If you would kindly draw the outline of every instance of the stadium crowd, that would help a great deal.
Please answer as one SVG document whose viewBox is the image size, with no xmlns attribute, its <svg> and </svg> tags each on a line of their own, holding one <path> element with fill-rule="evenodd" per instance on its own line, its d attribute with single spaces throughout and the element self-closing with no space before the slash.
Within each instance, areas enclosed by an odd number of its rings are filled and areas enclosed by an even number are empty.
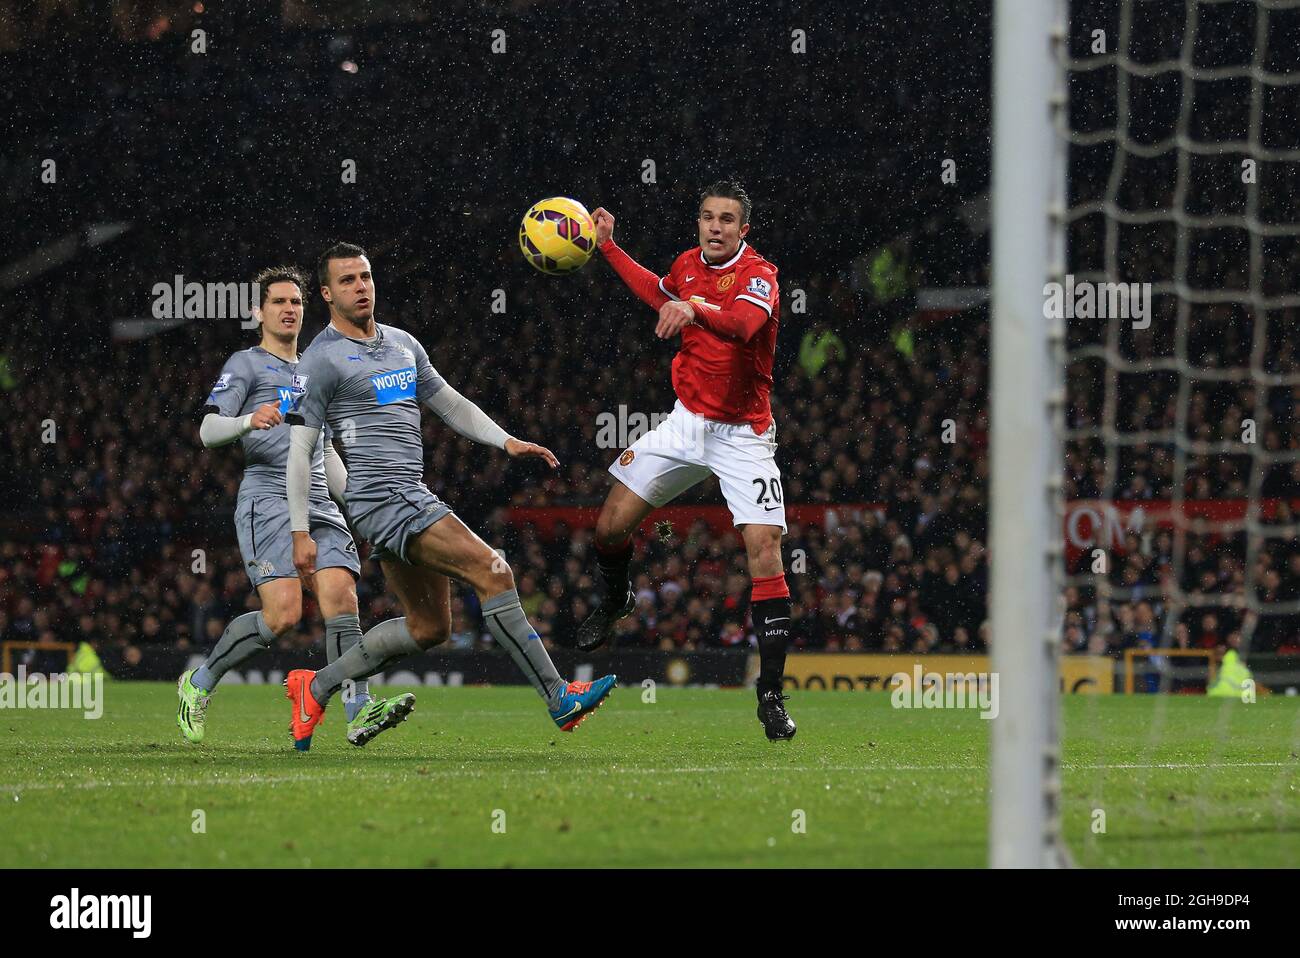
<svg viewBox="0 0 1300 958">
<path fill-rule="evenodd" d="M 562 283 L 532 274 L 512 246 L 519 211 L 550 189 L 601 201 L 619 216 L 616 239 L 654 269 L 691 243 L 694 190 L 713 169 L 719 130 L 783 145 L 757 165 L 735 164 L 756 199 L 753 245 L 781 267 L 783 314 L 773 398 L 786 503 L 870 505 L 838 512 L 835 524 L 792 523 L 784 546 L 799 648 L 850 651 L 981 651 L 987 647 L 987 311 L 924 320 L 881 307 L 862 278 L 864 257 L 920 222 L 907 253 L 914 283 L 985 282 L 987 249 L 955 213 L 987 185 L 987 90 L 961 32 L 925 34 L 935 47 L 924 59 L 884 42 L 869 14 L 838 11 L 826 34 L 880 68 L 847 78 L 830 57 L 790 71 L 788 44 L 746 44 L 743 63 L 705 67 L 716 97 L 682 99 L 680 87 L 618 72 L 619 43 L 600 48 L 603 113 L 534 108 L 562 102 L 574 78 L 539 75 L 536 56 L 501 59 L 492 88 L 513 91 L 510 105 L 493 104 L 470 78 L 483 57 L 463 39 L 430 45 L 419 30 L 386 24 L 346 33 L 300 30 L 255 50 L 226 46 L 197 61 L 175 37 L 120 46 L 115 57 L 75 38 L 64 40 L 66 78 L 5 103 L 10 128 L 37 130 L 30 156 L 65 155 L 65 189 L 26 193 L 3 175 L 16 215 L 0 253 L 19 254 L 19 236 L 47 242 L 97 221 L 131 221 L 126 239 L 78 252 L 75 265 L 30 280 L 8 309 L 15 328 L 41 331 L 3 346 L 0 387 L 12 401 L 0 431 L 0 494 L 10 508 L 0 538 L 0 638 L 207 648 L 233 615 L 256 606 L 234 540 L 231 516 L 242 467 L 237 450 L 201 448 L 196 414 L 227 355 L 254 340 L 235 320 L 192 322 L 139 339 L 112 338 L 112 319 L 149 316 L 152 286 L 177 276 L 234 281 L 285 258 L 309 267 L 325 241 L 341 235 L 368 245 L 377 271 L 379 320 L 414 331 L 443 375 L 516 435 L 550 446 L 563 465 L 555 475 L 468 442 L 425 416 L 427 484 L 511 561 L 527 613 L 548 642 L 572 633 L 597 591 L 589 530 L 574 528 L 550 539 L 508 523 L 502 506 L 592 506 L 604 498 L 608 465 L 625 443 L 602 440 L 602 425 L 670 410 L 669 345 L 650 336 L 649 315 L 600 262 Z M 1069 593 L 1065 649 L 1101 653 L 1164 641 L 1160 621 L 1177 594 L 1193 597 L 1172 641 L 1224 645 L 1241 626 L 1246 552 L 1240 538 L 1190 534 L 1180 555 L 1169 532 L 1134 537 L 1108 574 L 1119 598 L 1106 605 L 1087 587 Z M 748 579 L 738 538 L 699 525 L 637 540 L 637 612 L 620 626 L 619 646 L 721 648 L 749 645 Z M 1120 432 L 1181 428 L 1196 441 L 1225 441 L 1261 407 L 1260 449 L 1292 449 L 1299 390 L 1219 381 L 1196 384 L 1180 424 L 1177 376 L 1122 376 L 1115 389 Z M 1251 487 L 1251 457 L 1192 453 L 1182 469 L 1169 442 L 1115 446 L 1080 437 L 1066 450 L 1067 498 L 1165 499 L 1180 481 L 1186 498 L 1240 497 Z M 1249 313 L 1229 305 L 1203 311 L 1178 354 L 1197 366 L 1248 365 L 1253 348 Z M 1070 428 L 1084 430 L 1102 423 L 1108 386 L 1097 362 L 1070 365 Z M 1300 597 L 1300 552 L 1279 537 L 1258 558 L 1262 602 Z M 453 646 L 487 644 L 472 592 L 453 598 Z M 363 566 L 362 620 L 384 617 L 393 606 L 375 563 Z M 1300 645 L 1296 620 L 1272 615 L 1255 631 L 1255 649 Z M 1268 372 L 1295 373 L 1297 360 L 1280 314 L 1267 341 Z M 1300 464 L 1277 463 L 1261 479 L 1264 496 L 1300 498 Z M 1158 319 L 1147 334 L 1127 334 L 1121 346 L 1135 360 L 1171 354 Z M 649 29 L 638 37 L 665 57 L 664 78 L 697 69 L 689 55 Z M 386 136 L 378 148 L 355 133 L 352 112 L 320 109 L 326 97 L 346 97 Z M 4 55 L 16 77 L 50 70 L 41 46 Z M 955 152 L 968 174 L 950 197 L 929 168 Z M 1168 276 L 1171 246 L 1151 241 L 1139 275 Z M 560 4 L 521 13 L 513 28 L 525 34 L 534 17 L 578 17 Z M 357 155 L 362 176 L 338 195 L 338 159 Z M 291 645 L 320 643 L 320 619 L 310 609 Z M 713 479 L 682 497 L 683 504 L 721 502 Z M 641 158 L 656 158 L 664 186 L 646 191 Z M 325 322 L 320 302 L 309 302 L 305 342 Z M 1106 331 L 1080 324 L 1073 346 L 1099 341 Z M 950 123 L 936 123 L 935 89 L 945 89 Z M 604 164 L 586 160 L 583 142 L 599 142 Z M 851 109 L 865 82 L 872 109 Z M 505 312 L 489 307 L 496 289 L 505 290 Z M 1102 465 L 1108 449 L 1118 456 L 1114 478 Z M 445 168 L 409 161 L 432 154 Z M 748 99 L 763 84 L 762 110 Z"/>
</svg>

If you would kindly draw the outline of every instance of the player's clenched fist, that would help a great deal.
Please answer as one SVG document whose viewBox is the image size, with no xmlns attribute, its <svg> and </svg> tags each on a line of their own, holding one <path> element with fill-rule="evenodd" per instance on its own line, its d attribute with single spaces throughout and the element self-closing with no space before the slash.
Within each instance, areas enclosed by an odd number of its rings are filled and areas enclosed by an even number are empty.
<svg viewBox="0 0 1300 958">
<path fill-rule="evenodd" d="M 262 430 L 271 428 L 279 424 L 284 420 L 280 411 L 278 402 L 270 402 L 258 407 L 252 414 L 251 421 L 252 428 Z"/>
<path fill-rule="evenodd" d="M 597 208 L 592 214 L 595 223 L 596 235 L 596 241 L 598 246 L 611 239 L 614 228 L 615 219 L 605 208 Z"/>
<path fill-rule="evenodd" d="M 659 319 L 656 329 L 656 335 L 662 339 L 668 339 L 678 334 L 684 327 L 693 323 L 695 319 L 694 310 L 690 304 L 682 301 L 669 301 L 662 306 L 659 311 Z"/>
</svg>

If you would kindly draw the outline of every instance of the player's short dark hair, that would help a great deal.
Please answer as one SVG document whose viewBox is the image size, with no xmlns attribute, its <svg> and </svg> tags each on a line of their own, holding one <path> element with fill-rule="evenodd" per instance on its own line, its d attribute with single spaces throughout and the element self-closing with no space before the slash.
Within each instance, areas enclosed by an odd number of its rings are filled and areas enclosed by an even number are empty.
<svg viewBox="0 0 1300 958">
<path fill-rule="evenodd" d="M 317 262 L 317 277 L 319 285 L 323 287 L 329 285 L 329 260 L 361 257 L 368 256 L 363 248 L 355 244 L 344 242 L 336 242 L 324 251 L 320 256 Z"/>
<path fill-rule="evenodd" d="M 258 285 L 260 299 L 259 306 L 264 306 L 269 294 L 269 285 L 280 282 L 290 282 L 297 285 L 305 305 L 309 296 L 309 289 L 306 275 L 296 267 L 290 266 L 275 266 L 260 270 L 253 278 L 253 282 Z"/>
<path fill-rule="evenodd" d="M 742 208 L 741 217 L 741 225 L 749 223 L 752 210 L 752 202 L 744 187 L 734 178 L 724 178 L 716 181 L 708 186 L 700 195 L 700 205 L 709 197 L 717 197 L 733 199 L 739 202 Z"/>
</svg>

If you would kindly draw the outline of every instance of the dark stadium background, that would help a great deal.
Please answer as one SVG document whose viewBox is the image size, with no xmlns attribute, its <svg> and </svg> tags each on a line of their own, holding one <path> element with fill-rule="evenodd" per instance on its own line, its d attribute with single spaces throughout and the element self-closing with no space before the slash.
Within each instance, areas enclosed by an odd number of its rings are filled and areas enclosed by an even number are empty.
<svg viewBox="0 0 1300 958">
<path fill-rule="evenodd" d="M 558 477 L 458 438 L 426 416 L 427 483 L 513 563 L 526 610 L 545 638 L 573 631 L 594 591 L 589 531 L 566 526 L 557 537 L 513 520 L 505 507 L 592 507 L 602 501 L 613 451 L 595 447 L 600 413 L 668 411 L 670 347 L 650 335 L 650 315 L 599 261 L 569 278 L 542 277 L 524 263 L 515 244 L 519 215 L 537 198 L 564 193 L 617 215 L 616 239 L 645 265 L 661 271 L 694 240 L 694 207 L 702 184 L 734 173 L 755 197 L 752 245 L 779 266 L 783 304 L 773 400 L 787 503 L 816 507 L 791 525 L 786 550 L 800 648 L 848 651 L 985 651 L 988 316 L 976 294 L 939 309 L 921 291 L 986 287 L 988 244 L 981 213 L 988 185 L 990 24 L 984 5 L 952 0 L 913 5 L 598 3 L 287 4 L 160 3 L 0 1 L 0 123 L 8 133 L 0 173 L 8 229 L 0 233 L 0 279 L 8 334 L 0 347 L 0 498 L 0 640 L 91 641 L 112 662 L 130 666 L 164 650 L 201 651 L 253 600 L 230 527 L 240 454 L 200 448 L 196 414 L 225 357 L 255 340 L 236 320 L 194 322 L 134 341 L 113 338 L 114 320 L 148 316 L 155 282 L 247 280 L 259 266 L 286 261 L 306 267 L 335 238 L 364 244 L 377 270 L 379 320 L 412 330 L 446 378 L 517 435 L 551 446 L 564 465 Z M 737 536 L 678 521 L 668 542 L 652 533 L 637 539 L 639 605 L 616 647 L 702 650 L 749 646 L 748 581 Z M 1115 563 L 1113 582 L 1147 589 L 1101 616 L 1089 592 L 1071 590 L 1066 650 L 1106 654 L 1157 641 L 1172 542 L 1158 534 Z M 1184 589 L 1241 592 L 1241 543 L 1191 537 Z M 1120 464 L 1123 498 L 1163 500 L 1174 477 L 1167 448 L 1138 448 Z M 1241 360 L 1251 341 L 1229 307 L 1203 317 L 1190 351 Z M 1200 500 L 1243 495 L 1240 462 L 1193 460 L 1185 492 Z M 1221 647 L 1241 622 L 1232 607 L 1189 614 L 1176 642 Z M 1171 384 L 1152 377 L 1132 384 L 1132 428 L 1169 422 Z M 1214 437 L 1247 388 L 1227 383 L 1193 406 L 1190 430 Z M 1098 449 L 1068 450 L 1067 498 L 1100 496 Z M 1300 557 L 1275 542 L 1268 584 L 1278 598 L 1300 597 Z M 454 600 L 453 647 L 487 647 L 472 595 Z M 1255 635 L 1256 651 L 1298 650 L 1295 618 L 1271 617 Z M 1100 378 L 1072 371 L 1072 421 L 1098 415 Z M 391 602 L 370 563 L 361 588 L 363 622 L 383 616 Z M 1276 394 L 1272 443 L 1294 444 L 1295 392 Z M 807 336 L 836 335 L 841 348 L 817 371 L 799 360 Z M 1231 268 L 1232 251 L 1209 245 L 1197 261 L 1202 283 Z M 1300 497 L 1300 468 L 1269 475 L 1266 495 Z M 1153 240 L 1140 268 L 1166 276 L 1169 247 Z M 310 606 L 295 646 L 319 645 L 321 626 Z M 712 480 L 683 498 L 683 505 L 722 505 Z M 109 222 L 130 227 L 112 240 L 94 243 L 87 230 Z M 327 319 L 314 291 L 302 345 Z M 1276 367 L 1295 370 L 1293 345 L 1278 337 Z M 1097 243 L 1084 222 L 1070 242 L 1085 253 Z M 206 31 L 207 53 L 190 53 L 190 30 Z M 40 182 L 44 158 L 57 160 L 57 184 Z M 342 160 L 356 160 L 357 183 L 340 183 Z M 192 549 L 206 550 L 207 573 L 191 573 Z M 792 30 L 806 30 L 807 53 L 791 52 Z M 507 53 L 490 53 L 494 29 L 505 30 Z M 1076 10 L 1112 16 L 1113 4 L 1078 4 Z M 941 182 L 943 160 L 956 160 L 956 183 Z M 58 442 L 40 441 L 44 420 L 57 423 Z M 493 290 L 506 291 L 506 313 L 491 312 Z M 644 160 L 654 160 L 657 183 L 641 181 Z M 1084 165 L 1071 172 L 1085 185 L 1099 172 Z M 941 439 L 945 419 L 956 423 L 956 442 Z"/>
</svg>

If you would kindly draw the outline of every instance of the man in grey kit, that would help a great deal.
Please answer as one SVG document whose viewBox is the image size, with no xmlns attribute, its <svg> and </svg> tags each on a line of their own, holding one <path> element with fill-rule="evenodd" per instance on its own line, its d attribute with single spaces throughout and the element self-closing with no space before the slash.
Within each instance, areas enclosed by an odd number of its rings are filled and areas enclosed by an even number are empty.
<svg viewBox="0 0 1300 958">
<path fill-rule="evenodd" d="M 203 408 L 200 439 L 208 449 L 241 442 L 246 463 L 235 512 L 237 535 L 246 570 L 262 604 L 262 609 L 233 618 L 202 667 L 185 672 L 178 682 L 178 725 L 189 742 L 202 742 L 210 696 L 225 673 L 258 653 L 298 625 L 302 615 L 302 589 L 305 582 L 315 592 L 326 627 L 327 659 L 332 662 L 359 638 L 355 581 L 360 569 L 356 547 L 342 513 L 331 497 L 340 498 L 347 471 L 325 435 L 310 452 L 310 524 L 321 547 L 319 569 L 313 579 L 302 580 L 294 567 L 285 490 L 285 470 L 289 445 L 289 428 L 277 428 L 303 395 L 297 380 L 297 339 L 302 327 L 306 278 L 293 267 L 275 267 L 258 273 L 260 345 L 234 353 L 227 361 Z M 346 701 L 349 740 L 358 746 L 403 720 L 414 705 L 410 694 L 372 703 L 364 681 Z"/>
<path fill-rule="evenodd" d="M 458 518 L 425 486 L 420 406 L 427 406 L 460 435 L 504 450 L 510 456 L 536 456 L 556 469 L 558 462 L 548 449 L 512 437 L 436 373 L 422 345 L 409 332 L 375 322 L 375 286 L 369 260 L 362 248 L 341 242 L 324 251 L 318 263 L 318 281 L 331 313 L 330 325 L 315 338 L 303 355 L 296 380 L 305 392 L 295 412 L 286 417 L 292 428 L 286 478 L 294 563 L 302 576 L 313 574 L 322 552 L 309 527 L 310 459 L 321 429 L 328 425 L 342 441 L 348 476 L 343 498 L 354 528 L 372 544 L 388 582 L 405 609 L 405 630 L 374 629 L 321 671 L 295 670 L 286 680 L 295 740 L 309 740 L 328 700 L 346 682 L 378 673 L 390 662 L 444 641 L 450 634 L 450 577 L 466 583 L 477 592 L 487 626 L 543 698 L 557 727 L 570 732 L 605 700 L 617 681 L 613 675 L 590 682 L 564 682 L 522 610 L 510 567 Z"/>
</svg>

